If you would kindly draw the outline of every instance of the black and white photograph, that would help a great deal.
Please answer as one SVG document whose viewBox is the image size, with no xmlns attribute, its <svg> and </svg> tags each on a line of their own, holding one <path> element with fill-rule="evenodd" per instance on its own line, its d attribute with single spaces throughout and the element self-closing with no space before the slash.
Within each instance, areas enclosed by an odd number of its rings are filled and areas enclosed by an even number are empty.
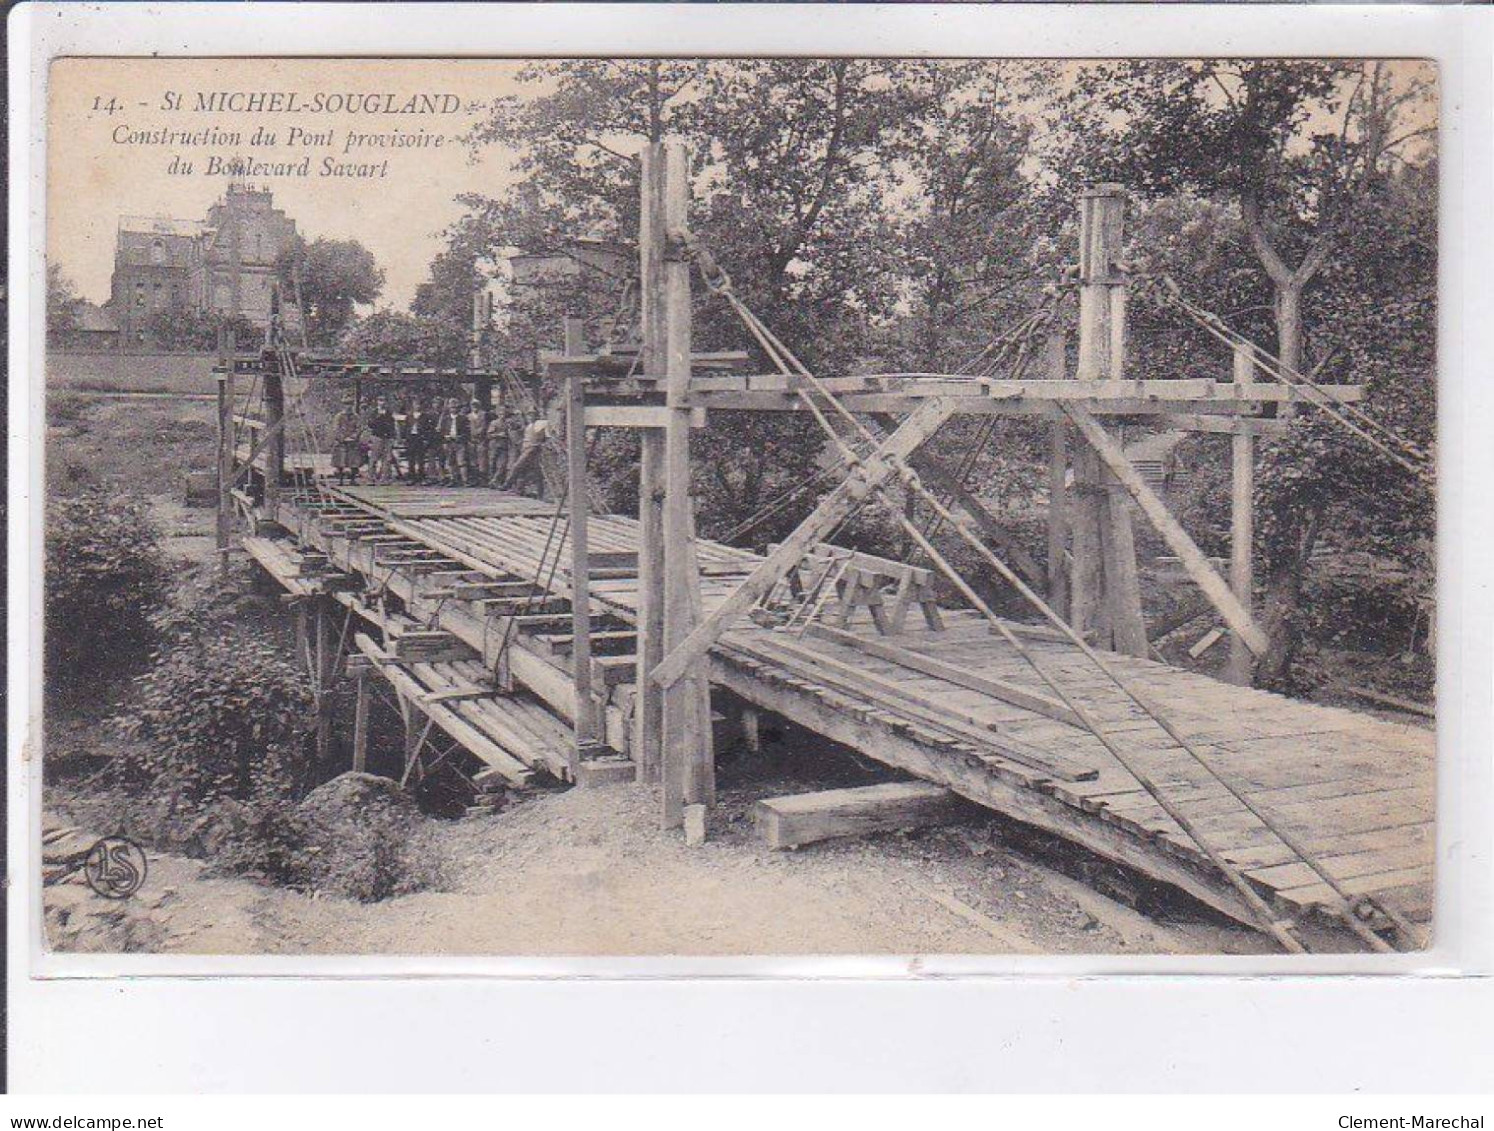
<svg viewBox="0 0 1494 1131">
<path fill-rule="evenodd" d="M 808 54 L 794 57 L 346 58 L 56 58 L 48 74 L 41 929 L 47 954 L 518 957 L 1396 955 L 1436 944 L 1439 66 L 1432 59 L 1351 57 L 899 58 Z"/>
</svg>

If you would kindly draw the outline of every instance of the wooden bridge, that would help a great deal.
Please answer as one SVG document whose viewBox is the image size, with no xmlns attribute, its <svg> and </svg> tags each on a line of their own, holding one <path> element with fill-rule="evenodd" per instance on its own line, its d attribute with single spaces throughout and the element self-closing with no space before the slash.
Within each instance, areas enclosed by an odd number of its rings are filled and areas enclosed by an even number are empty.
<svg viewBox="0 0 1494 1131">
<path fill-rule="evenodd" d="M 410 708 L 410 733 L 418 737 L 428 719 L 512 781 L 635 776 L 631 739 L 637 684 L 638 522 L 626 517 L 591 518 L 593 683 L 607 750 L 577 762 L 567 726 L 575 716 L 570 567 L 553 546 L 556 505 L 490 490 L 395 486 L 335 488 L 288 493 L 267 521 L 286 533 L 245 539 L 251 554 L 293 594 L 340 603 L 355 616 L 359 683 L 381 674 Z M 972 611 L 940 609 L 935 628 L 915 611 L 893 636 L 880 633 L 864 597 L 843 622 L 837 597 L 804 632 L 744 620 L 725 633 L 710 654 L 710 677 L 719 705 L 774 713 L 871 757 L 1180 888 L 1226 914 L 1249 921 L 1248 912 L 1192 841 Z M 1430 920 L 1433 852 L 1433 740 L 1428 731 L 1239 687 L 1135 657 L 1113 660 L 1161 701 L 1216 765 L 1277 823 L 1300 836 L 1350 892 L 1370 895 L 1416 923 Z M 1015 627 L 1067 688 L 1128 740 L 1128 751 L 1265 894 L 1295 914 L 1333 905 L 1334 894 L 1266 826 L 1209 779 L 1069 644 L 1045 628 Z M 705 614 L 760 563 L 760 556 L 701 540 L 699 551 Z M 864 562 L 890 613 L 900 580 Z M 380 612 L 375 593 L 398 597 L 399 613 Z M 332 618 L 317 634 L 325 640 L 340 630 Z"/>
<path fill-rule="evenodd" d="M 739 299 L 728 276 L 686 228 L 687 165 L 677 145 L 645 152 L 639 256 L 640 340 L 587 351 L 585 326 L 567 319 L 564 352 L 544 357 L 546 375 L 564 388 L 566 506 L 478 488 L 332 487 L 319 475 L 315 449 L 302 467 L 286 460 L 287 388 L 303 380 L 457 379 L 483 391 L 501 376 L 472 365 L 454 373 L 380 373 L 363 366 L 302 364 L 282 341 L 250 361 L 225 363 L 220 404 L 221 544 L 226 554 L 235 507 L 252 528 L 244 544 L 309 613 L 303 647 L 323 690 L 351 651 L 359 688 L 353 764 L 363 765 L 370 677 L 392 683 L 406 723 L 406 776 L 419 772 L 437 729 L 513 783 L 631 778 L 660 785 L 662 825 L 699 837 L 715 797 L 714 724 L 728 707 L 749 739 L 763 710 L 1164 882 L 1272 935 L 1290 952 L 1319 947 L 1423 946 L 1432 907 L 1434 741 L 1429 733 L 1250 689 L 1251 664 L 1267 647 L 1252 607 L 1254 442 L 1290 429 L 1295 411 L 1323 412 L 1412 472 L 1418 468 L 1356 407 L 1361 389 L 1313 384 L 1177 297 L 1231 352 L 1226 377 L 1139 381 L 1127 376 L 1127 306 L 1133 285 L 1121 263 L 1124 196 L 1115 185 L 1087 191 L 1081 202 L 1081 253 L 1074 285 L 1079 331 L 1073 370 L 1058 313 L 1063 289 L 964 372 L 816 376 Z M 811 413 L 844 473 L 785 540 L 761 555 L 696 537 L 691 496 L 690 432 L 719 411 Z M 921 449 L 954 416 L 1037 415 L 1050 423 L 1048 560 L 1035 563 L 963 480 Z M 1117 419 L 1227 437 L 1232 471 L 1231 558 L 1226 580 L 1188 535 L 1111 430 Z M 1131 524 L 1136 513 L 1150 522 L 1230 631 L 1229 683 L 1172 669 L 1150 660 Z M 638 518 L 591 514 L 587 429 L 636 428 L 641 448 Z M 999 617 L 900 505 L 915 498 L 1043 620 L 1019 625 Z M 778 371 L 741 373 L 749 355 L 691 352 L 691 278 L 696 270 Z M 882 506 L 922 554 L 925 567 L 893 562 L 827 543 L 832 531 L 863 506 Z M 263 380 L 263 415 L 236 430 L 233 376 L 246 367 Z"/>
</svg>

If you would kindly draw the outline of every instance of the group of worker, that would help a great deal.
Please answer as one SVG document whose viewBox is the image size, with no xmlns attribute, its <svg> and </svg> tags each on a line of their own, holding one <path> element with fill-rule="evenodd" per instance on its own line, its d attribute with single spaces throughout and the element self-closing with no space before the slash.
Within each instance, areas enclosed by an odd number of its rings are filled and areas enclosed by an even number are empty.
<svg viewBox="0 0 1494 1131">
<path fill-rule="evenodd" d="M 415 396 L 396 406 L 387 396 L 379 395 L 370 409 L 361 412 L 350 394 L 332 421 L 332 470 L 339 484 L 356 484 L 366 464 L 372 483 L 435 483 L 530 488 L 539 493 L 540 451 L 548 430 L 543 416 L 527 421 L 519 412 L 499 406 L 495 411 L 474 396 L 465 407 L 460 397 L 430 398 Z"/>
</svg>

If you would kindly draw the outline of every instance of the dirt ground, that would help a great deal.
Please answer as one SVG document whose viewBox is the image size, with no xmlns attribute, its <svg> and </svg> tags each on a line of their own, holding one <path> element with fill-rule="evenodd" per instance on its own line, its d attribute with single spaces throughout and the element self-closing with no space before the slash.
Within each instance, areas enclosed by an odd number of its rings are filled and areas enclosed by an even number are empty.
<svg viewBox="0 0 1494 1131">
<path fill-rule="evenodd" d="M 1008 843 L 995 819 L 912 834 L 888 834 L 817 845 L 790 852 L 768 850 L 755 839 L 745 795 L 726 795 L 707 844 L 693 849 L 657 828 L 657 801 L 644 786 L 615 785 L 546 794 L 499 813 L 450 821 L 426 819 L 423 835 L 441 881 L 438 889 L 368 904 L 214 875 L 201 861 L 152 852 L 146 885 L 129 901 L 105 901 L 74 876 L 44 889 L 49 940 L 54 949 L 210 954 L 557 955 L 1247 953 L 1266 949 L 1259 936 L 1182 907 L 1170 917 L 1148 917 Z"/>
</svg>

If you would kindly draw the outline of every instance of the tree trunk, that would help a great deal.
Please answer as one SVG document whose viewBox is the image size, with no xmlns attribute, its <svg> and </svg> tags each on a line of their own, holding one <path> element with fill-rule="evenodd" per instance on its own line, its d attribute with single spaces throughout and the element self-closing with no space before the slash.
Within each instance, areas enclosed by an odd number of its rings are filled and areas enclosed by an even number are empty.
<svg viewBox="0 0 1494 1131">
<path fill-rule="evenodd" d="M 1299 281 L 1295 273 L 1289 281 L 1277 287 L 1275 308 L 1278 336 L 1278 357 L 1290 372 L 1302 373 L 1302 303 L 1304 280 Z"/>
<path fill-rule="evenodd" d="M 1265 582 L 1266 600 L 1264 627 L 1269 639 L 1266 655 L 1261 658 L 1255 669 L 1255 685 L 1272 690 L 1287 691 L 1291 681 L 1291 667 L 1300 641 L 1297 626 L 1304 580 L 1321 526 L 1322 510 L 1315 510 L 1308 517 L 1298 536 L 1295 548 L 1270 564 Z"/>
</svg>

